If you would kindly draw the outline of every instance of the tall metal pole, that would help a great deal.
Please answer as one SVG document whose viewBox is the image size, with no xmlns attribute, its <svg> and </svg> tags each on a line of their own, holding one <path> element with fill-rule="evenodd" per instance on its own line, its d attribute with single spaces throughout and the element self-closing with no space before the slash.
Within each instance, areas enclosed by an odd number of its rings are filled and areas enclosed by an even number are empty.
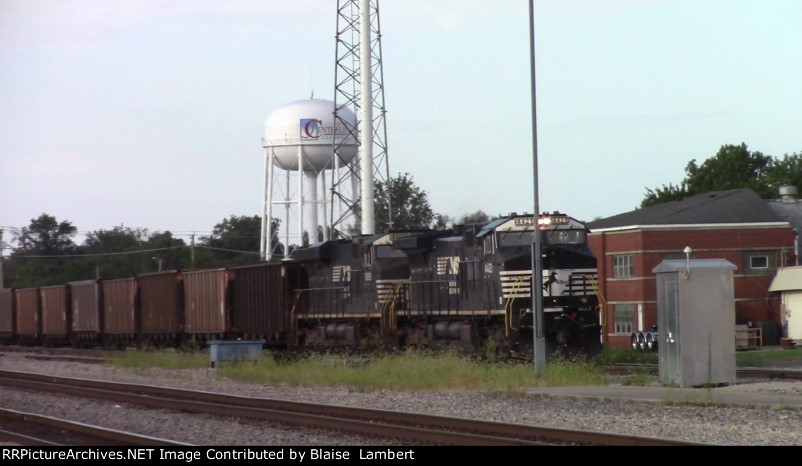
<svg viewBox="0 0 802 466">
<path fill-rule="evenodd" d="M 360 143 L 359 147 L 361 168 L 360 178 L 361 182 L 361 235 L 371 235 L 375 234 L 373 171 L 374 167 L 373 154 L 373 92 L 371 28 L 371 15 L 370 0 L 361 0 L 359 7 L 359 23 L 360 35 L 359 48 L 360 52 L 361 114 Z"/>
<path fill-rule="evenodd" d="M 0 289 L 4 288 L 3 265 L 3 230 L 4 229 L 0 228 Z"/>
<path fill-rule="evenodd" d="M 389 173 L 381 43 L 379 0 L 337 0 L 337 24 L 335 64 L 334 115 L 339 134 L 345 137 L 335 139 L 334 148 L 335 167 L 341 157 L 341 150 L 350 151 L 355 140 L 359 143 L 359 154 L 350 164 L 341 163 L 344 173 L 334 170 L 331 185 L 332 219 L 331 224 L 334 236 L 350 237 L 346 224 L 352 218 L 357 218 L 361 234 L 375 234 L 377 220 L 381 226 L 392 223 L 392 207 L 388 202 L 386 218 L 375 219 L 376 208 L 373 192 L 375 181 L 390 185 Z M 352 109 L 358 117 L 356 123 L 344 117 L 338 111 L 344 108 Z"/>
<path fill-rule="evenodd" d="M 538 375 L 543 373 L 545 369 L 545 343 L 543 301 L 541 240 L 539 224 L 539 192 L 538 169 L 536 101 L 534 13 L 533 0 L 529 0 L 530 67 L 532 128 L 533 164 L 534 208 L 534 240 L 532 246 L 531 260 L 532 264 L 532 285 L 533 341 L 534 372 Z"/>
</svg>

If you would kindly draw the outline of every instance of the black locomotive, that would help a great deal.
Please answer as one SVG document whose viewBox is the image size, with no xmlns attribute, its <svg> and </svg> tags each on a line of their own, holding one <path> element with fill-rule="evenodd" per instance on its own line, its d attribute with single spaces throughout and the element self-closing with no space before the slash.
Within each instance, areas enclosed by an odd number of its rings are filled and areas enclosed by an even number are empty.
<svg viewBox="0 0 802 466">
<path fill-rule="evenodd" d="M 439 348 L 453 346 L 475 351 L 490 344 L 502 356 L 530 355 L 532 339 L 531 247 L 533 239 L 535 217 L 513 215 L 482 225 L 474 225 L 450 231 L 396 232 L 352 239 L 326 242 L 295 251 L 292 263 L 304 267 L 310 287 L 296 290 L 296 304 L 292 313 L 294 342 L 300 345 L 355 345 Z M 595 354 L 601 350 L 598 298 L 595 290 L 596 260 L 587 245 L 587 230 L 583 224 L 564 214 L 541 215 L 543 286 L 546 342 L 551 352 Z"/>
</svg>

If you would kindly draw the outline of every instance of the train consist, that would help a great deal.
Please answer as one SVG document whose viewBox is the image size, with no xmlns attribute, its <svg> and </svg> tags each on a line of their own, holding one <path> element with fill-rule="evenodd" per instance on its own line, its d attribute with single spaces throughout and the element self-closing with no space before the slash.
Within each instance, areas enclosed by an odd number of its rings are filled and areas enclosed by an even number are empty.
<svg viewBox="0 0 802 466">
<path fill-rule="evenodd" d="M 531 355 L 533 329 L 531 251 L 536 217 L 513 215 L 487 223 L 445 231 L 402 231 L 323 242 L 295 250 L 290 260 L 243 267 L 154 273 L 121 280 L 91 280 L 38 288 L 0 290 L 0 339 L 5 343 L 84 346 L 178 345 L 191 340 L 202 342 L 214 339 L 262 339 L 271 347 L 430 348 L 458 347 L 467 350 L 495 351 L 499 356 Z M 541 215 L 544 327 L 548 349 L 553 352 L 594 354 L 601 350 L 599 301 L 596 291 L 596 260 L 587 246 L 586 226 L 565 214 Z"/>
</svg>

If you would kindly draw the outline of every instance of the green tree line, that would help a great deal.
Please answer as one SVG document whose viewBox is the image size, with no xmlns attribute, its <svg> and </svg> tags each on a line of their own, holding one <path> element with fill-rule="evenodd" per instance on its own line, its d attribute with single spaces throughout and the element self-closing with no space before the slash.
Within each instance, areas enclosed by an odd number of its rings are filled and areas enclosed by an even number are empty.
<svg viewBox="0 0 802 466">
<path fill-rule="evenodd" d="M 55 285 L 76 281 L 100 278 L 109 279 L 132 277 L 138 274 L 181 269 L 199 269 L 253 264 L 260 261 L 261 218 L 257 216 L 243 216 L 231 215 L 215 225 L 208 236 L 179 237 L 168 231 L 154 231 L 122 225 L 87 233 L 82 244 L 75 243 L 78 230 L 69 220 L 58 221 L 56 217 L 43 213 L 28 225 L 12 232 L 12 241 L 17 246 L 11 248 L 11 254 L 4 259 L 4 286 L 18 288 Z M 375 183 L 377 231 L 432 228 L 445 229 L 457 224 L 476 224 L 488 222 L 492 218 L 481 210 L 453 219 L 445 215 L 435 214 L 430 205 L 426 191 L 416 185 L 411 175 L 405 172 L 386 182 Z M 273 243 L 278 245 L 278 257 L 286 246 L 280 243 L 278 233 L 280 220 L 273 218 Z M 388 222 L 387 199 L 393 203 L 393 223 L 391 228 Z M 304 246 L 309 244 L 309 235 L 305 232 L 303 239 Z M 322 230 L 318 230 L 316 241 L 322 240 Z M 293 244 L 289 246 L 289 252 L 300 246 Z"/>
<path fill-rule="evenodd" d="M 796 186 L 798 191 L 802 193 L 802 153 L 786 154 L 782 157 L 773 157 L 757 151 L 750 151 L 744 142 L 739 145 L 723 145 L 715 155 L 700 164 L 693 158 L 685 167 L 685 178 L 676 184 L 672 183 L 652 189 L 648 188 L 640 207 L 645 207 L 708 192 L 740 188 L 749 188 L 764 199 L 777 199 L 780 186 Z"/>
<path fill-rule="evenodd" d="M 171 231 L 157 232 L 122 225 L 89 232 L 81 245 L 76 244 L 77 228 L 68 220 L 59 221 L 51 215 L 43 214 L 11 235 L 17 245 L 4 261 L 4 286 L 18 288 L 53 285 L 98 278 L 110 279 L 131 277 L 137 274 L 179 269 L 226 267 L 251 264 L 259 261 L 261 220 L 259 216 L 231 216 L 216 224 L 210 235 L 187 239 L 175 236 Z M 279 221 L 273 218 L 274 227 L 279 226 Z"/>
</svg>

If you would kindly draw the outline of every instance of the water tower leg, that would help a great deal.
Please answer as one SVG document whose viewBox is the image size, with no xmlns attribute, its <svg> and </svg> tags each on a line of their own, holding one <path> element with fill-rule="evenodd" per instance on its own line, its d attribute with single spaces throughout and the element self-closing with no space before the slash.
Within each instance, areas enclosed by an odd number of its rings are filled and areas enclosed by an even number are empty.
<svg viewBox="0 0 802 466">
<path fill-rule="evenodd" d="M 298 149 L 298 192 L 299 190 L 298 199 L 298 243 L 299 247 L 303 247 L 304 217 L 305 211 L 304 200 L 303 161 L 303 148 L 299 144 Z"/>
<path fill-rule="evenodd" d="M 317 242 L 317 234 L 319 222 L 318 217 L 319 202 L 317 185 L 318 181 L 318 175 L 313 171 L 307 171 L 306 175 L 308 187 L 308 204 L 310 205 L 309 212 L 309 217 L 310 221 L 309 228 L 309 243 L 311 244 Z"/>
<path fill-rule="evenodd" d="M 325 173 L 325 170 L 321 172 L 322 192 L 322 199 L 323 223 L 323 240 L 327 242 L 330 238 L 329 236 L 330 224 L 328 218 L 327 206 L 328 202 L 326 193 L 327 189 Z"/>
<path fill-rule="evenodd" d="M 273 151 L 271 147 L 265 155 L 265 183 L 264 202 L 262 218 L 261 258 L 263 261 L 271 259 L 276 246 L 273 242 L 272 206 L 273 200 L 272 198 L 274 186 L 273 173 L 274 162 Z"/>
<path fill-rule="evenodd" d="M 290 208 L 290 170 L 285 170 L 285 203 L 284 201 L 285 208 L 284 231 L 285 235 L 284 248 L 283 258 L 287 258 L 289 253 L 289 230 Z"/>
</svg>

